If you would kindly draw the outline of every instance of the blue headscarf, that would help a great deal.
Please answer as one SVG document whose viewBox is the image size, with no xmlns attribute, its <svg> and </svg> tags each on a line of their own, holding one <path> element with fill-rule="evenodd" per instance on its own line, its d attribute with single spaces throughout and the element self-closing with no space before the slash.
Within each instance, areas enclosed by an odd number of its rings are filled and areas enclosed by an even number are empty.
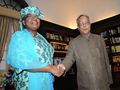
<svg viewBox="0 0 120 90">
<path fill-rule="evenodd" d="M 29 14 L 34 14 L 40 19 L 44 18 L 44 14 L 40 11 L 38 7 L 33 6 L 30 6 L 26 7 L 22 9 L 21 9 L 20 13 L 21 17 L 21 19 L 28 15 Z M 19 20 L 20 30 L 23 30 L 23 25 L 21 21 L 22 20 Z"/>
<path fill-rule="evenodd" d="M 21 8 L 20 14 L 23 19 L 26 15 L 31 14 L 35 14 L 39 19 L 40 17 L 40 19 L 44 17 L 44 14 L 40 11 L 38 7 L 30 6 L 26 7 L 22 9 Z"/>
</svg>

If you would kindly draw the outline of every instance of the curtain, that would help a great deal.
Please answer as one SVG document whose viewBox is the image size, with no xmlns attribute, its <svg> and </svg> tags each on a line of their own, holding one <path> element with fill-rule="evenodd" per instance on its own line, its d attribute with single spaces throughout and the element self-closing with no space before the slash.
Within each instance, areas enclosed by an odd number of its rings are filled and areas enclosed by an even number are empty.
<svg viewBox="0 0 120 90">
<path fill-rule="evenodd" d="M 3 57 L 4 56 L 5 56 L 7 48 L 6 50 L 6 48 L 8 44 L 12 34 L 17 30 L 19 29 L 18 20 L 16 19 L 5 16 L 0 16 L 0 63 L 2 61 Z"/>
</svg>

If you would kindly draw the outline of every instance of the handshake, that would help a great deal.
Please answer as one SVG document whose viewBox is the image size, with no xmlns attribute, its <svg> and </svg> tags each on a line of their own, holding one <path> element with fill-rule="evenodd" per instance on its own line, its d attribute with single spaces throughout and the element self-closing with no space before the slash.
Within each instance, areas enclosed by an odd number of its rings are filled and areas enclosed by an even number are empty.
<svg viewBox="0 0 120 90">
<path fill-rule="evenodd" d="M 59 77 L 63 74 L 65 70 L 65 66 L 63 64 L 59 64 L 57 65 L 50 65 L 50 72 L 55 76 Z"/>
</svg>

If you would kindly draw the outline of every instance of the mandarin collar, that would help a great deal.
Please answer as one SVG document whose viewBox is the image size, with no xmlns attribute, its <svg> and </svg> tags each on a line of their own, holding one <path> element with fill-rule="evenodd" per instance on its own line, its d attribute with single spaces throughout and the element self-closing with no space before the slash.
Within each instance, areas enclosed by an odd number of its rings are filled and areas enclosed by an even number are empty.
<svg viewBox="0 0 120 90">
<path fill-rule="evenodd" d="M 92 38 L 93 37 L 95 36 L 91 33 L 90 34 L 88 37 L 88 38 L 83 35 L 82 36 L 80 33 L 79 38 L 89 39 L 88 40 Z"/>
</svg>

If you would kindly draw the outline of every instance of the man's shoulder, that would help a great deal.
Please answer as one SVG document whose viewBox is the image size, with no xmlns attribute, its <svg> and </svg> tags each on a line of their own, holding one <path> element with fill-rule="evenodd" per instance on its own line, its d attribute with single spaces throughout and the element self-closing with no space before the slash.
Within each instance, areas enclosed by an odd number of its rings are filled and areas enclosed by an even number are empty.
<svg viewBox="0 0 120 90">
<path fill-rule="evenodd" d="M 100 37 L 100 35 L 99 34 L 95 34 L 91 33 L 92 36 L 96 37 Z"/>
<path fill-rule="evenodd" d="M 94 40 L 100 43 L 103 39 L 104 38 L 100 35 L 96 34 L 92 34 L 92 40 Z"/>
<path fill-rule="evenodd" d="M 79 38 L 80 40 L 80 35 L 78 35 L 78 36 L 72 39 L 69 43 L 72 44 L 73 43 L 74 45 L 77 41 L 78 43 Z"/>
<path fill-rule="evenodd" d="M 93 37 L 97 39 L 100 39 L 101 37 L 101 35 L 97 34 L 91 34 L 92 36 Z"/>
</svg>

